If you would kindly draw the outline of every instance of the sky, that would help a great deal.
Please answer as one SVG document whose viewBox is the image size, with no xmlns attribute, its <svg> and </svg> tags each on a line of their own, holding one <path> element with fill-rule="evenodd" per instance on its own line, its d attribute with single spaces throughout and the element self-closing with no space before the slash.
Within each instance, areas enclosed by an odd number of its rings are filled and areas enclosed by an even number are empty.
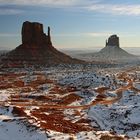
<svg viewBox="0 0 140 140">
<path fill-rule="evenodd" d="M 23 21 L 39 22 L 44 25 L 44 32 L 48 33 L 47 32 L 47 27 L 50 26 L 51 30 L 52 41 L 54 46 L 59 49 L 63 48 L 64 49 L 74 48 L 75 49 L 84 49 L 100 47 L 105 47 L 105 41 L 109 36 L 113 34 L 117 34 L 120 38 L 120 43 L 121 47 L 140 47 L 140 0 L 0 0 L 0 50 L 14 49 L 16 47 L 21 44 L 21 30 Z"/>
</svg>

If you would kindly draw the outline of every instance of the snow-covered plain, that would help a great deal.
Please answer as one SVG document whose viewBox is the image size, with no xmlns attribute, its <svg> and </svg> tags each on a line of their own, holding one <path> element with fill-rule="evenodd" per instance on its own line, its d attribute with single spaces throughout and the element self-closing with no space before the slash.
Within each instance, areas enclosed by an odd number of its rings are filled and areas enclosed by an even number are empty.
<svg viewBox="0 0 140 140">
<path fill-rule="evenodd" d="M 140 139 L 140 102 L 139 104 L 140 96 L 140 67 L 106 68 L 102 68 L 76 65 L 67 67 L 62 66 L 43 69 L 37 71 L 29 69 L 18 70 L 14 71 L 1 72 L 0 79 L 0 140 L 51 140 L 53 139 L 58 140 L 67 140 L 71 139 L 78 140 L 92 140 L 117 139 L 121 140 L 126 139 Z"/>
</svg>

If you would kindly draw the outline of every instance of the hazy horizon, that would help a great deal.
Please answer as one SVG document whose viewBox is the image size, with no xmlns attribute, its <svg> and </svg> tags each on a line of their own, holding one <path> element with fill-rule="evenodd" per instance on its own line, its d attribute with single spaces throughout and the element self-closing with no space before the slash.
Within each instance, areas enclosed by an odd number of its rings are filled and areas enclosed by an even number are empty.
<svg viewBox="0 0 140 140">
<path fill-rule="evenodd" d="M 78 53 L 76 54 L 83 53 L 90 53 L 94 52 L 92 53 L 100 51 L 103 47 L 87 47 L 85 48 L 56 48 L 61 51 L 69 54 L 69 52 L 73 52 L 72 53 L 74 52 L 75 54 Z M 139 52 L 140 48 L 138 47 L 120 47 L 129 53 L 136 55 L 140 55 L 140 50 Z M 12 49 L 6 49 L 8 50 L 4 49 L 0 49 L 0 51 L 9 51 Z"/>
</svg>

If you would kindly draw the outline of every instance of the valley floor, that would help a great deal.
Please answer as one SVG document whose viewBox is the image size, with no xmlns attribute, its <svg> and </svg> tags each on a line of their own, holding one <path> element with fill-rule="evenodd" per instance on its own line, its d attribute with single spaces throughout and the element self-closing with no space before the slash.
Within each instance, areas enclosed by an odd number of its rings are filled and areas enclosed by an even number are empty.
<svg viewBox="0 0 140 140">
<path fill-rule="evenodd" d="M 75 65 L 73 66 L 60 66 L 49 68 L 45 68 L 41 70 L 21 69 L 17 69 L 10 71 L 1 71 L 0 74 L 0 138 L 2 140 L 53 140 L 118 140 L 140 140 L 140 117 L 139 119 L 140 112 L 140 69 L 138 66 L 134 67 L 99 68 L 90 66 L 85 66 Z"/>
</svg>

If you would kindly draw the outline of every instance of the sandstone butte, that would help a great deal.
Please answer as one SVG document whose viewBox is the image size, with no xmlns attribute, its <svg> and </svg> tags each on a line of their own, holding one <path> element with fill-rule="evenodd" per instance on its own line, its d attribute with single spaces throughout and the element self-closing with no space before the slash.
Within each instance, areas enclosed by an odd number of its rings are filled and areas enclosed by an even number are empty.
<svg viewBox="0 0 140 140">
<path fill-rule="evenodd" d="M 21 34 L 22 36 L 22 44 L 17 47 L 13 50 L 6 54 L 7 55 L 2 56 L 0 64 L 3 67 L 19 67 L 30 66 L 35 65 L 33 66 L 41 65 L 46 66 L 50 65 L 63 64 L 68 64 L 83 63 L 83 61 L 71 58 L 71 57 L 57 50 L 52 44 L 51 38 L 50 27 L 48 27 L 48 32 L 49 33 L 45 34 L 43 28 L 43 24 L 35 22 L 31 22 L 27 21 L 23 23 L 22 28 Z"/>
</svg>

